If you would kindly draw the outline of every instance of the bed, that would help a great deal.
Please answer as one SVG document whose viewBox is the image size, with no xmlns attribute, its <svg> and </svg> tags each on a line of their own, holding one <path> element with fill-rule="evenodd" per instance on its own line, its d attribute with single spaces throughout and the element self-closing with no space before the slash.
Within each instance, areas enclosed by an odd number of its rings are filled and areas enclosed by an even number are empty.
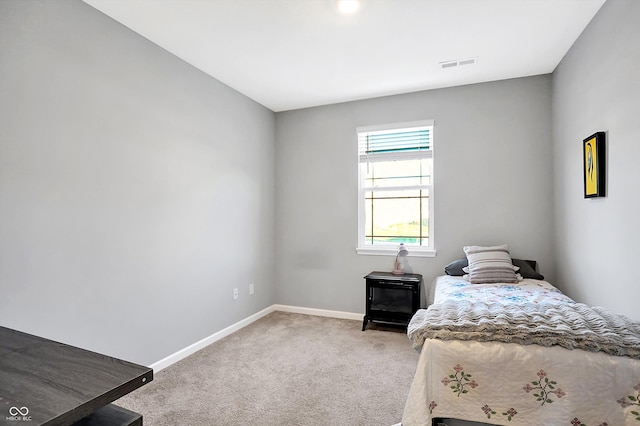
<svg viewBox="0 0 640 426">
<path fill-rule="evenodd" d="M 458 419 L 495 425 L 640 426 L 640 323 L 612 314 L 601 308 L 587 306 L 573 301 L 548 282 L 541 279 L 525 278 L 517 274 L 517 282 L 476 284 L 469 281 L 468 274 L 438 276 L 431 289 L 429 308 L 420 310 L 413 317 L 407 331 L 413 345 L 421 353 L 403 414 L 402 426 L 433 425 L 435 419 Z M 524 276 L 542 277 L 535 272 Z"/>
</svg>

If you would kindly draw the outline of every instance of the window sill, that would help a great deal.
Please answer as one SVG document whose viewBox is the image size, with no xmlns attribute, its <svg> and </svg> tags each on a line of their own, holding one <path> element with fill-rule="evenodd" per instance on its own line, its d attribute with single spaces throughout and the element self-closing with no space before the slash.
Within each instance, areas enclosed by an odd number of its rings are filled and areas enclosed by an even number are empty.
<svg viewBox="0 0 640 426">
<path fill-rule="evenodd" d="M 362 255 L 389 256 L 395 256 L 399 253 L 397 247 L 357 247 L 356 250 L 357 254 Z M 409 251 L 409 257 L 436 257 L 436 249 L 429 249 L 406 246 Z"/>
</svg>

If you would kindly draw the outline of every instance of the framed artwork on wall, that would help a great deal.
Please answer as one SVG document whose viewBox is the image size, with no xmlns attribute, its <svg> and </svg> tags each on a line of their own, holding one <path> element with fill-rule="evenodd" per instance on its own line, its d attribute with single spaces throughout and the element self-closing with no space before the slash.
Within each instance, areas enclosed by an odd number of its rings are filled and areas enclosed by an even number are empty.
<svg viewBox="0 0 640 426">
<path fill-rule="evenodd" d="M 584 182 L 584 198 L 605 197 L 605 132 L 597 132 L 583 140 L 583 166 L 584 172 L 583 176 Z"/>
</svg>

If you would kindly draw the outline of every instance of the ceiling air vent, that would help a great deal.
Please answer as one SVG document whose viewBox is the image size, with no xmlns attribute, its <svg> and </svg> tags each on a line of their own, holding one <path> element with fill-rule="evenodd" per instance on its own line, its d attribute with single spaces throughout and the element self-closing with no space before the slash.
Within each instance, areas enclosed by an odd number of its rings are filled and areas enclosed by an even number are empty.
<svg viewBox="0 0 640 426">
<path fill-rule="evenodd" d="M 456 67 L 458 66 L 458 62 L 456 61 L 449 61 L 445 62 L 441 62 L 440 64 L 441 68 L 445 69 L 448 68 Z"/>
<path fill-rule="evenodd" d="M 458 61 L 458 65 L 461 66 L 467 65 L 471 65 L 476 63 L 477 58 L 473 57 L 475 58 L 471 58 Z"/>
<path fill-rule="evenodd" d="M 478 59 L 478 57 L 472 57 L 474 58 L 470 58 L 461 60 L 456 60 L 441 62 L 438 64 L 440 65 L 442 69 L 446 69 L 451 68 L 462 66 L 471 65 L 476 63 Z"/>
</svg>

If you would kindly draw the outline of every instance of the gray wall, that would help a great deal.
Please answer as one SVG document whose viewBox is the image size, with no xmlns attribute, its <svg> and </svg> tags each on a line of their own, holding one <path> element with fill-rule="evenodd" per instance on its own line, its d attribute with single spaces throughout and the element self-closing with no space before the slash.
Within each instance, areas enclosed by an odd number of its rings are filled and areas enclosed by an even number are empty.
<svg viewBox="0 0 640 426">
<path fill-rule="evenodd" d="M 190 66 L 78 0 L 52 1 L 0 0 L 0 324 L 144 364 L 152 363 L 273 304 L 274 113 Z M 232 302 L 232 287 L 240 288 L 240 300 Z M 250 282 L 256 283 L 256 295 L 248 296 Z"/>
<path fill-rule="evenodd" d="M 464 256 L 461 246 L 469 244 L 486 245 L 508 243 L 513 256 L 539 260 L 542 273 L 553 280 L 555 263 L 552 231 L 551 77 L 547 75 L 497 82 L 450 88 L 286 112 L 276 114 L 276 265 L 277 301 L 284 304 L 352 312 L 364 312 L 364 275 L 373 270 L 390 271 L 393 261 L 391 256 L 365 256 L 356 254 L 357 228 L 357 150 L 355 128 L 359 126 L 428 119 L 434 119 L 435 191 L 435 241 L 437 254 L 435 258 L 408 258 L 414 272 L 423 274 L 427 284 L 443 272 L 443 267 L 452 260 Z"/>
<path fill-rule="evenodd" d="M 640 2 L 633 0 L 608 0 L 565 57 L 553 75 L 553 131 L 555 244 L 557 252 L 557 282 L 569 295 L 582 302 L 592 305 L 600 305 L 639 320 L 640 283 L 635 265 L 640 257 L 640 231 L 638 190 L 640 186 L 640 128 L 638 124 L 640 113 Z M 583 199 L 582 140 L 596 131 L 605 131 L 607 140 L 607 197 L 598 199 Z"/>
</svg>

